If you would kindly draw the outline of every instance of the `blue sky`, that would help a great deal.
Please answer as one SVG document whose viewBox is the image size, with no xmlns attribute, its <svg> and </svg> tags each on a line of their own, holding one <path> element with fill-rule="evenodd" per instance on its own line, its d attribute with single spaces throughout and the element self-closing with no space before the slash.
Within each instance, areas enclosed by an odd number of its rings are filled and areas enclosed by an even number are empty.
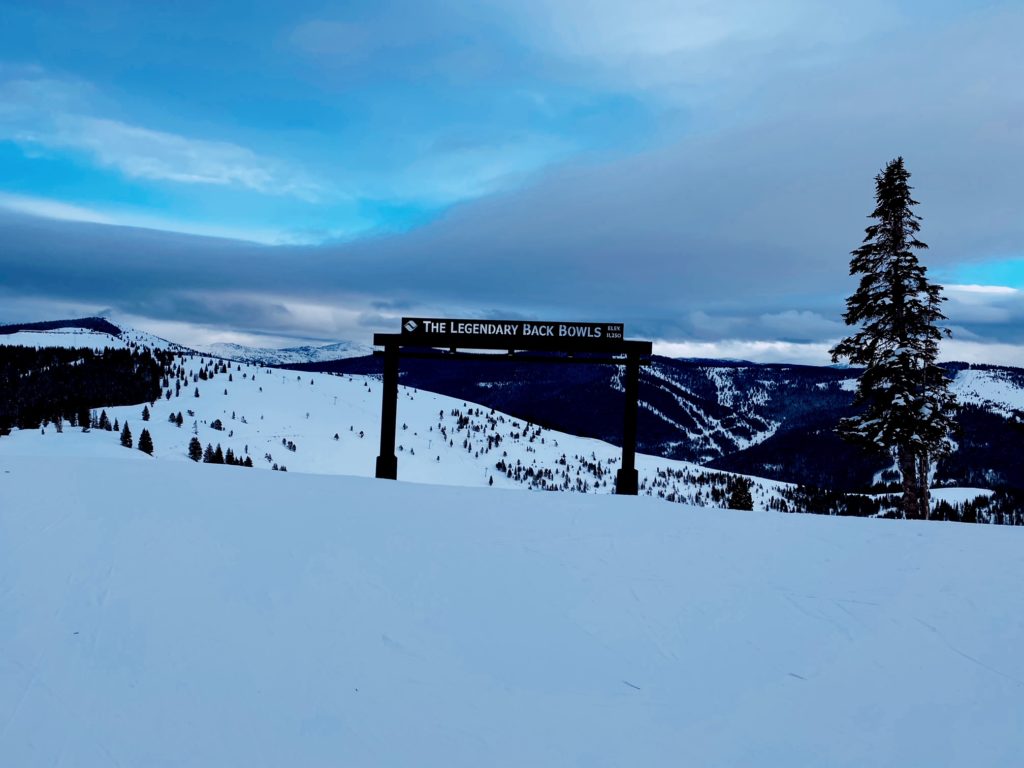
<svg viewBox="0 0 1024 768">
<path fill-rule="evenodd" d="M 1024 38 L 1024 9 L 1012 2 L 897 2 L 517 0 L 332 3 L 120 3 L 4 2 L 0 42 L 0 322 L 103 311 L 184 341 L 365 340 L 404 312 L 625 320 L 631 333 L 655 338 L 670 353 L 824 362 L 823 350 L 840 335 L 848 253 L 859 241 L 871 205 L 872 177 L 892 156 L 903 154 L 915 179 L 932 274 L 948 286 L 952 357 L 1024 364 L 1024 92 L 1019 40 Z"/>
</svg>

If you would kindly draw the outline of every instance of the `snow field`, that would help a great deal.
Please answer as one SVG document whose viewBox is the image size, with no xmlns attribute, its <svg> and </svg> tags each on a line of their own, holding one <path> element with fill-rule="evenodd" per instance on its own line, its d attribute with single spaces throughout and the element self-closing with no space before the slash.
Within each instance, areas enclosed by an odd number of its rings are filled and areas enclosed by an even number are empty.
<svg viewBox="0 0 1024 768">
<path fill-rule="evenodd" d="M 750 766 L 1018 766 L 1024 743 L 1020 720 L 1024 681 L 1024 593 L 1012 587 L 1024 578 L 1024 532 L 1010 528 L 710 510 L 614 496 L 516 493 L 132 459 L 126 459 L 0 457 L 0 765 L 261 766 Z"/>
</svg>

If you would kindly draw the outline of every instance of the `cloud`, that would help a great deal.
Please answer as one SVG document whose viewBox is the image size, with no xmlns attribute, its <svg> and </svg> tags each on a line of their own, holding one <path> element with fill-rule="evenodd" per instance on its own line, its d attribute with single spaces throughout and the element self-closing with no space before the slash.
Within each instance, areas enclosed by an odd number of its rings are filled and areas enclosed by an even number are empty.
<svg viewBox="0 0 1024 768">
<path fill-rule="evenodd" d="M 103 211 L 93 207 L 28 195 L 17 195 L 0 192 L 0 209 L 58 221 L 80 222 L 147 229 L 196 235 L 272 245 L 296 244 L 308 242 L 318 242 L 325 239 L 317 234 L 307 238 L 298 233 L 253 228 L 233 227 L 226 225 L 206 224 L 132 210 L 113 210 Z"/>
<path fill-rule="evenodd" d="M 443 131 L 424 137 L 416 172 L 378 180 L 376 188 L 461 202 L 414 231 L 315 247 L 266 248 L 69 223 L 42 224 L 11 215 L 0 219 L 5 238 L 0 263 L 6 290 L 92 300 L 143 316 L 293 333 L 366 333 L 366 324 L 387 324 L 406 306 L 419 311 L 625 321 L 630 334 L 685 345 L 688 354 L 810 360 L 841 335 L 844 299 L 856 285 L 847 272 L 850 249 L 859 244 L 873 201 L 873 176 L 893 155 L 905 154 L 923 218 L 924 261 L 938 272 L 965 262 L 1024 252 L 1024 134 L 1011 129 L 1024 117 L 1024 61 L 1017 50 L 1024 31 L 1024 11 L 1009 5 L 923 16 L 910 5 L 881 8 L 847 22 L 844 10 L 822 10 L 794 0 L 780 6 L 648 3 L 630 6 L 637 18 L 620 16 L 621 5 L 597 3 L 589 14 L 573 3 L 488 4 L 489 11 L 522 20 L 521 45 L 537 53 L 525 66 L 558 82 L 630 91 L 659 101 L 664 128 L 653 145 L 571 159 L 528 135 L 469 130 L 463 143 Z M 950 324 L 964 331 L 965 354 L 1005 354 L 1024 341 L 1020 294 L 967 288 L 962 279 L 948 287 Z M 311 56 L 327 56 L 343 41 L 360 56 L 381 58 L 381 28 L 321 27 L 304 42 Z M 264 184 L 264 178 L 221 169 L 226 185 Z M 420 43 L 444 32 L 426 21 L 422 30 L 402 31 Z M 64 114 L 105 118 L 69 106 Z M 884 34 L 871 26 L 880 18 L 889 22 Z M 525 181 L 515 173 L 524 164 L 532 173 Z M 160 145 L 164 140 L 146 135 L 140 143 Z"/>
<path fill-rule="evenodd" d="M 87 207 L 50 199 L 21 195 L 15 195 L 0 192 L 0 208 L 29 215 L 66 221 L 111 224 L 117 223 L 113 218 Z"/>
<path fill-rule="evenodd" d="M 34 137 L 34 141 L 52 147 L 62 147 L 85 151 L 94 157 L 99 164 L 116 169 L 130 177 L 194 184 L 235 185 L 266 194 L 290 195 L 314 202 L 322 190 L 319 185 L 246 148 L 227 142 L 201 140 L 144 128 L 109 119 L 64 114 L 59 118 L 55 132 Z"/>
<path fill-rule="evenodd" d="M 129 178 L 181 183 L 236 187 L 268 195 L 292 196 L 309 202 L 318 201 L 327 189 L 322 184 L 284 162 L 263 156 L 250 149 L 231 142 L 202 139 L 149 128 L 94 114 L 100 100 L 94 87 L 81 81 L 53 77 L 36 68 L 5 68 L 0 68 L 0 138 L 12 141 L 30 152 L 43 148 L 52 151 L 71 151 L 83 153 L 99 166 L 116 170 Z"/>
<path fill-rule="evenodd" d="M 826 365 L 830 363 L 827 344 L 796 343 L 773 340 L 748 340 L 722 339 L 714 342 L 670 341 L 656 341 L 654 347 L 655 354 L 678 358 L 703 358 L 741 360 L 763 363 L 783 362 L 808 365 Z"/>
<path fill-rule="evenodd" d="M 944 294 L 947 300 L 943 306 L 943 312 L 948 316 L 951 323 L 972 328 L 974 332 L 991 334 L 995 333 L 1004 338 L 1011 337 L 1024 343 L 1024 291 L 1007 286 L 991 285 L 963 285 L 952 284 L 944 286 Z"/>
</svg>

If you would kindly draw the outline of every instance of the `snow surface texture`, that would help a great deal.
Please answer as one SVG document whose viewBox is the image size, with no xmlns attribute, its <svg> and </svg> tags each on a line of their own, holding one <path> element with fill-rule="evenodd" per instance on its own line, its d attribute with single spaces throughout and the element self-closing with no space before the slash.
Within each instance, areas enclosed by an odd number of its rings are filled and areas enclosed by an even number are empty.
<svg viewBox="0 0 1024 768">
<path fill-rule="evenodd" d="M 518 493 L 138 460 L 0 458 L 0 765 L 7 766 L 513 766 L 1019 766 L 1024 744 L 1020 718 L 1024 687 L 1024 591 L 1024 532 L 1013 528 L 708 510 L 627 497 Z"/>
</svg>

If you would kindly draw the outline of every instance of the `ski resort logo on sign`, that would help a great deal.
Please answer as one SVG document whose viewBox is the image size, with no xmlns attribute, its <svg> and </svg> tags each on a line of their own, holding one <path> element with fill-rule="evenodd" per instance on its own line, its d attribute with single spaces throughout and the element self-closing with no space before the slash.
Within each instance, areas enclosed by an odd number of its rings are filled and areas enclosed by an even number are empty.
<svg viewBox="0 0 1024 768">
<path fill-rule="evenodd" d="M 552 322 L 512 320 L 480 320 L 433 318 L 402 318 L 402 335 L 413 337 L 455 337 L 461 341 L 476 339 L 496 340 L 505 339 L 563 339 L 610 340 L 619 341 L 624 339 L 624 325 L 620 323 Z"/>
</svg>

